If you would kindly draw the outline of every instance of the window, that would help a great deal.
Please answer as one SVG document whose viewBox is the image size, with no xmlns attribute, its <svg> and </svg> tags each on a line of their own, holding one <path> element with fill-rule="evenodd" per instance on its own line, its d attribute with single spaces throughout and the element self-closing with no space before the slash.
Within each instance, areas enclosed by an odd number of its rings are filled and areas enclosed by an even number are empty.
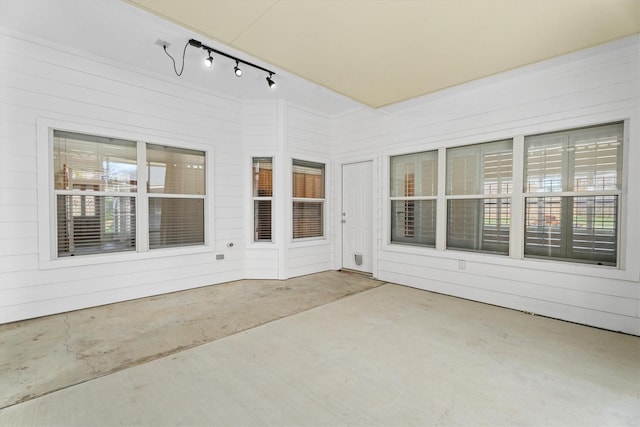
<svg viewBox="0 0 640 427">
<path fill-rule="evenodd" d="M 146 150 L 148 177 L 147 186 L 149 218 L 149 248 L 153 249 L 204 244 L 205 158 L 204 152 L 156 145 L 146 144 Z"/>
<path fill-rule="evenodd" d="M 618 214 L 621 192 L 623 123 L 614 124 L 534 136 L 525 137 L 525 172 L 524 176 L 525 210 L 525 256 L 611 265 L 617 265 L 618 225 Z"/>
<path fill-rule="evenodd" d="M 436 207 L 438 164 L 438 151 L 431 151 L 390 157 L 391 175 L 391 242 L 435 247 L 436 225 Z"/>
<path fill-rule="evenodd" d="M 293 233 L 293 239 L 298 239 L 320 237 L 324 236 L 324 222 L 323 218 L 324 210 L 325 185 L 324 181 L 325 165 L 323 164 L 298 160 L 294 159 L 292 167 L 293 203 L 293 219 L 292 223 Z"/>
<path fill-rule="evenodd" d="M 253 210 L 253 240 L 256 242 L 272 242 L 272 213 L 273 191 L 273 159 L 270 157 L 254 157 L 252 160 L 252 188 Z"/>
<path fill-rule="evenodd" d="M 53 135 L 54 191 L 55 199 L 57 258 L 90 254 L 154 249 L 164 247 L 204 244 L 204 199 L 205 195 L 204 152 L 178 149 L 132 141 L 54 130 Z M 138 181 L 138 172 L 144 167 L 145 161 L 138 156 L 140 146 L 146 158 L 148 182 L 141 187 Z M 148 231 L 148 247 L 141 247 L 136 238 L 136 228 L 141 225 Z M 139 218 L 139 212 L 148 211 L 149 218 Z M 146 209 L 138 209 L 141 203 Z"/>
<path fill-rule="evenodd" d="M 512 187 L 512 140 L 499 141 L 447 149 L 447 249 L 455 249 L 497 253 L 509 255 L 510 206 Z"/>
</svg>

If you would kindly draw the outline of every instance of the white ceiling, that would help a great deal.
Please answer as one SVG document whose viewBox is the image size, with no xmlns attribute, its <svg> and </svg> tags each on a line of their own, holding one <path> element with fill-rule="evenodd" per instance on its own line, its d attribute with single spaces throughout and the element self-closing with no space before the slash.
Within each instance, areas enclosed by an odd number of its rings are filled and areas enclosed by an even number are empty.
<svg viewBox="0 0 640 427">
<path fill-rule="evenodd" d="M 640 0 L 319 0 L 124 0 L 134 5 L 291 73 L 374 108 L 395 103 L 459 84 L 640 32 Z"/>
</svg>

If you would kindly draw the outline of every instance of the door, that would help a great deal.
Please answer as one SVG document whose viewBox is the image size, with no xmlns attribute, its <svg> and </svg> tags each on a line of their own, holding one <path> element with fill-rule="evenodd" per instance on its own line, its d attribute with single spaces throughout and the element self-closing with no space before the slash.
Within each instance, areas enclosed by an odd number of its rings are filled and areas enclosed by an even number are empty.
<svg viewBox="0 0 640 427">
<path fill-rule="evenodd" d="M 343 165 L 342 172 L 342 232 L 343 250 L 342 268 L 369 273 L 373 272 L 373 218 L 374 214 L 372 196 L 373 190 L 372 161 L 363 162 Z"/>
</svg>

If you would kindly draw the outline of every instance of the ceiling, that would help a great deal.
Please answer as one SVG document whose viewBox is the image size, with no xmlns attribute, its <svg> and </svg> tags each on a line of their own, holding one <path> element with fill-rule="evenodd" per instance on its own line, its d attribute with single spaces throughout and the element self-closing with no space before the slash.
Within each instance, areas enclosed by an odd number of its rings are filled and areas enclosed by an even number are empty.
<svg viewBox="0 0 640 427">
<path fill-rule="evenodd" d="M 396 103 L 487 76 L 617 39 L 640 31 L 640 0 L 306 0 L 124 0 L 129 3 L 260 60 L 364 104 L 376 108 Z"/>
</svg>

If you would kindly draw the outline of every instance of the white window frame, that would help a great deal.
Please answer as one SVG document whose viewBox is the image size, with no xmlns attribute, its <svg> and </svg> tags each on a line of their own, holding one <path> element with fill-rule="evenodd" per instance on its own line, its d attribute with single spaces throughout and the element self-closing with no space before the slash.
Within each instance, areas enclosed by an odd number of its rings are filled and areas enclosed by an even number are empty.
<svg viewBox="0 0 640 427">
<path fill-rule="evenodd" d="M 36 125 L 38 178 L 38 229 L 39 235 L 38 266 L 43 269 L 51 269 L 126 261 L 158 258 L 212 252 L 214 221 L 211 215 L 214 211 L 213 200 L 213 151 L 207 146 L 183 139 L 177 140 L 167 137 L 157 136 L 151 137 L 139 133 L 138 129 L 122 126 L 104 127 L 104 123 L 90 122 L 73 122 L 49 118 L 39 118 Z M 205 181 L 206 194 L 204 198 L 204 245 L 161 248 L 148 250 L 148 216 L 147 203 L 140 203 L 141 193 L 146 193 L 146 167 L 138 171 L 138 191 L 136 196 L 136 251 L 131 251 L 93 254 L 74 257 L 57 257 L 55 194 L 53 175 L 53 134 L 54 130 L 141 142 L 138 146 L 138 163 L 146 164 L 146 143 L 199 151 L 204 151 L 206 172 Z"/>
<path fill-rule="evenodd" d="M 626 229 L 632 231 L 638 226 L 629 224 L 629 205 L 639 202 L 634 197 L 629 198 L 629 177 L 637 173 L 629 170 L 629 140 L 637 137 L 631 119 L 608 113 L 602 120 L 596 121 L 583 118 L 544 125 L 534 124 L 523 128 L 516 132 L 506 130 L 487 133 L 481 140 L 475 135 L 461 136 L 455 145 L 439 141 L 425 141 L 409 150 L 389 150 L 382 153 L 384 160 L 382 164 L 382 195 L 386 205 L 382 212 L 382 220 L 385 236 L 381 249 L 393 253 L 421 256 L 428 255 L 432 259 L 442 263 L 455 262 L 459 269 L 465 268 L 461 261 L 479 262 L 483 264 L 554 272 L 622 280 L 635 280 L 640 271 L 640 263 L 628 263 L 629 246 L 634 244 L 628 241 Z M 547 259 L 524 257 L 524 136 L 566 131 L 624 122 L 622 168 L 622 194 L 618 206 L 618 267 L 577 262 L 570 262 Z M 457 146 L 472 145 L 488 141 L 496 141 L 513 139 L 513 183 L 511 197 L 511 218 L 509 256 L 471 251 L 446 250 L 446 150 Z M 436 248 L 396 243 L 390 243 L 391 226 L 390 211 L 390 182 L 391 176 L 390 157 L 439 149 L 438 198 L 436 232 Z"/>
<path fill-rule="evenodd" d="M 289 207 L 290 229 L 290 238 L 292 243 L 296 244 L 306 242 L 326 242 L 327 216 L 327 202 L 326 204 L 328 166 L 326 161 L 310 160 L 300 157 L 292 157 L 290 161 L 289 179 L 290 179 L 291 202 Z M 323 165 L 323 198 L 309 198 L 293 197 L 293 173 L 294 163 L 297 161 L 304 163 Z M 294 228 L 293 209 L 294 202 L 317 202 L 322 204 L 322 222 L 321 226 L 323 235 L 319 236 L 294 238 L 293 233 Z"/>
<path fill-rule="evenodd" d="M 274 214 L 276 206 L 275 205 L 275 196 L 276 188 L 275 184 L 276 168 L 276 161 L 274 155 L 251 155 L 250 160 L 251 176 L 250 189 L 251 199 L 250 204 L 251 220 L 250 243 L 259 245 L 264 244 L 271 244 L 275 243 L 275 218 Z M 271 179 L 271 196 L 255 196 L 253 193 L 254 187 L 253 189 L 254 165 L 254 159 L 267 158 L 271 159 L 272 170 Z M 256 224 L 255 223 L 255 201 L 270 201 L 271 205 L 271 240 L 257 240 L 255 237 Z"/>
</svg>

